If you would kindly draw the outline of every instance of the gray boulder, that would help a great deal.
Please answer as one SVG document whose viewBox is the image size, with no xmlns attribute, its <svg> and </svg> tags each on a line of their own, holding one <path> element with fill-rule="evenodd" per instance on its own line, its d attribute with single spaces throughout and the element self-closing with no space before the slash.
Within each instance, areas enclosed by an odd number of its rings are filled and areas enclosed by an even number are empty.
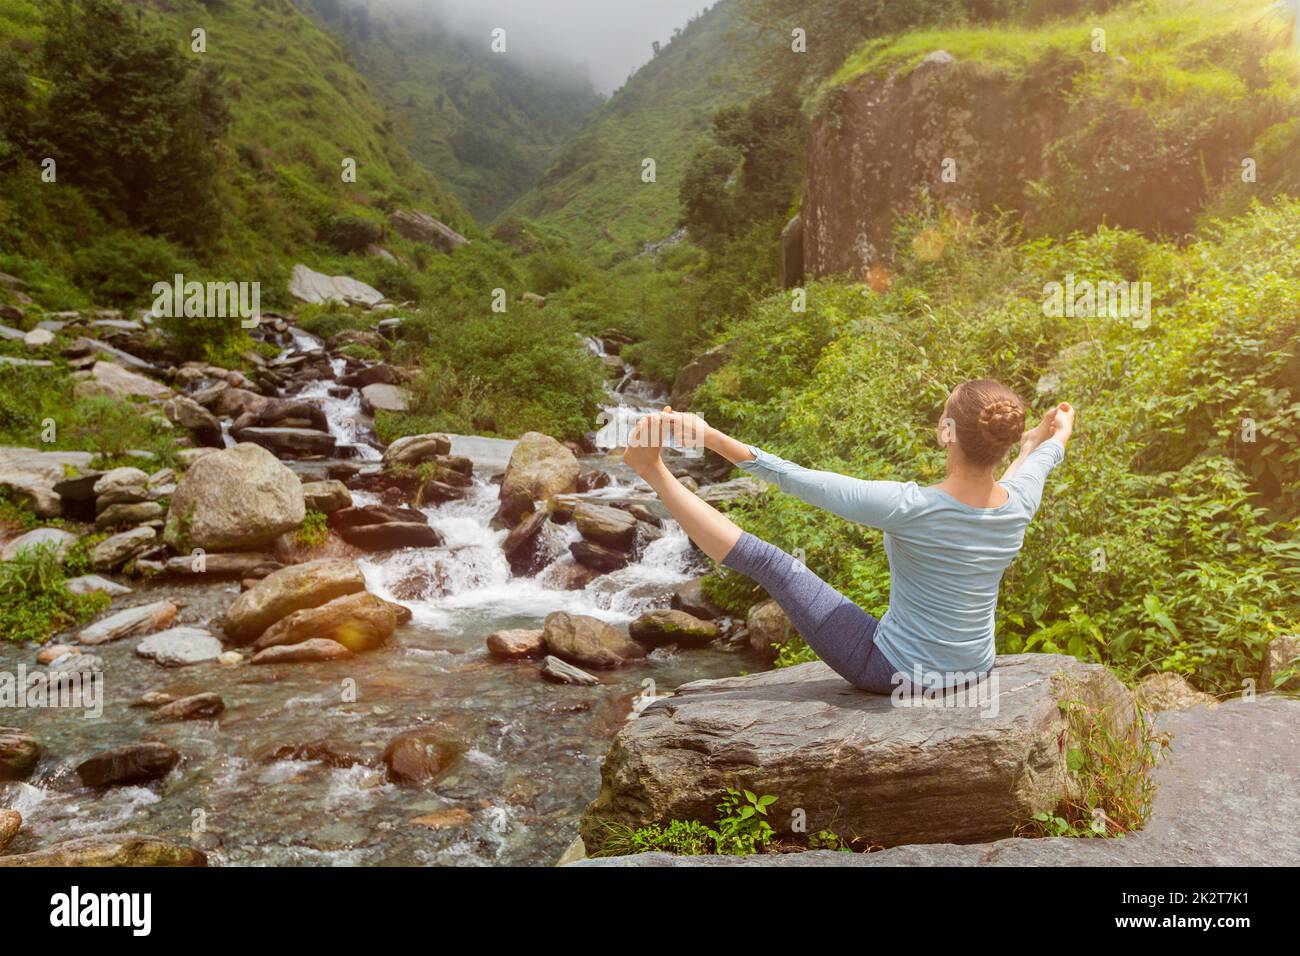
<svg viewBox="0 0 1300 956">
<path fill-rule="evenodd" d="M 41 527 L 28 532 L 6 543 L 0 551 L 0 561 L 14 561 L 22 550 L 30 550 L 44 546 L 53 548 L 60 557 L 64 556 L 77 540 L 77 535 L 58 528 L 48 527 Z"/>
<path fill-rule="evenodd" d="M 1016 838 L 962 845 L 939 843 L 907 845 L 870 853 L 808 852 L 773 855 L 685 857 L 656 853 L 580 861 L 579 866 L 866 867 L 927 866 L 958 867 L 1007 866 L 1078 866 L 1171 867 L 1214 866 L 1271 867 L 1300 859 L 1300 829 L 1277 824 L 1300 814 L 1300 736 L 1294 730 L 1300 722 L 1300 700 L 1270 694 L 1250 700 L 1234 700 L 1214 709 L 1203 707 L 1166 711 L 1155 715 L 1155 730 L 1172 735 L 1171 754 L 1154 772 L 1155 792 L 1154 806 L 1145 827 L 1120 839 Z M 773 811 L 790 808 L 781 800 Z"/>
<path fill-rule="evenodd" d="M 222 653 L 223 647 L 219 639 L 206 631 L 193 627 L 177 627 L 151 634 L 135 647 L 135 653 L 165 666 L 184 666 L 214 660 Z"/>
<path fill-rule="evenodd" d="M 178 611 L 177 606 L 169 601 L 160 601 L 126 609 L 107 616 L 82 629 L 77 637 L 82 645 L 97 645 L 128 637 L 151 633 L 167 627 L 175 618 Z"/>
<path fill-rule="evenodd" d="M 521 436 L 512 453 L 500 489 L 500 496 L 504 501 L 521 494 L 535 500 L 545 500 L 555 495 L 576 491 L 580 468 L 578 461 L 573 452 L 552 437 L 536 432 L 529 432 Z"/>
<path fill-rule="evenodd" d="M 198 547 L 206 551 L 236 551 L 253 550 L 270 543 L 282 534 L 300 526 L 306 516 L 302 484 L 295 474 L 265 449 L 253 443 L 242 443 L 231 448 L 212 452 L 194 461 L 180 481 L 172 498 L 164 535 L 168 544 L 182 553 Z"/>
<path fill-rule="evenodd" d="M 602 819 L 636 826 L 675 819 L 713 820 L 717 798 L 729 785 L 780 796 L 784 810 L 770 821 L 778 835 L 794 835 L 790 810 L 802 807 L 811 830 L 834 823 L 836 831 L 872 845 L 984 841 L 1010 836 L 1037 812 L 1052 810 L 1078 786 L 1064 762 L 1071 728 L 1059 702 L 1077 701 L 1096 711 L 1118 733 L 1128 726 L 1135 711 L 1132 695 L 1108 669 L 1059 655 L 1024 654 L 999 658 L 993 676 L 965 699 L 955 695 L 910 705 L 855 689 L 821 662 L 729 679 L 691 682 L 650 706 L 618 734 L 602 768 L 602 791 L 584 815 L 580 830 L 589 847 L 600 840 Z"/>
</svg>

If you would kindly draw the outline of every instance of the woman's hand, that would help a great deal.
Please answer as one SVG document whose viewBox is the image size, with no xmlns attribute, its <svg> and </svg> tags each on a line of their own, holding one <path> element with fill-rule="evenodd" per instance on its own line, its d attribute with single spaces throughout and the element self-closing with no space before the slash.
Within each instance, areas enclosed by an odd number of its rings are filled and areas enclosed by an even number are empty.
<svg viewBox="0 0 1300 956">
<path fill-rule="evenodd" d="M 1021 453 L 1026 454 L 1031 452 L 1044 441 L 1052 437 L 1055 419 L 1060 407 L 1056 406 L 1046 412 L 1038 425 L 1024 433 L 1021 443 Z"/>
<path fill-rule="evenodd" d="M 664 440 L 663 429 L 654 421 L 659 415 L 644 416 L 638 421 L 630 437 L 623 456 L 624 462 L 642 476 L 654 470 L 660 463 L 660 453 Z"/>
<path fill-rule="evenodd" d="M 669 406 L 665 406 L 661 413 L 651 416 L 659 430 L 661 439 L 665 444 L 671 442 L 675 448 L 705 448 L 710 428 L 701 416 L 687 412 L 676 412 Z"/>
<path fill-rule="evenodd" d="M 1075 409 L 1068 403 L 1063 402 L 1053 409 L 1053 417 L 1051 423 L 1052 432 L 1050 437 L 1057 439 L 1063 446 L 1067 444 L 1072 434 L 1075 421 Z"/>
</svg>

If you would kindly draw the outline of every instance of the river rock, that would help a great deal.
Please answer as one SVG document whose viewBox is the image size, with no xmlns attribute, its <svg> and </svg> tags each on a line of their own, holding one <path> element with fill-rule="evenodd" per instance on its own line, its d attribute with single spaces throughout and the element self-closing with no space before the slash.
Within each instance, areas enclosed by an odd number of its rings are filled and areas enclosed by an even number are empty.
<svg viewBox="0 0 1300 956">
<path fill-rule="evenodd" d="M 630 558 L 626 552 L 590 541 L 584 540 L 569 545 L 570 551 L 578 562 L 602 574 L 618 570 L 628 565 Z"/>
<path fill-rule="evenodd" d="M 396 605 L 364 591 L 343 596 L 316 607 L 295 611 L 269 627 L 253 644 L 253 650 L 259 651 L 269 647 L 290 645 L 317 638 L 327 639 L 340 643 L 354 652 L 363 652 L 380 646 L 391 636 L 399 621 Z"/>
<path fill-rule="evenodd" d="M 691 682 L 651 705 L 618 733 L 602 771 L 602 790 L 583 818 L 581 832 L 589 847 L 600 844 L 603 820 L 637 826 L 674 819 L 711 819 L 718 796 L 728 785 L 778 794 L 785 806 L 805 808 L 809 821 L 834 820 L 837 832 L 852 834 L 865 845 L 978 841 L 1010 836 L 1037 812 L 1051 811 L 1079 785 L 1065 767 L 1071 725 L 1058 702 L 1069 699 L 1095 710 L 1115 733 L 1129 724 L 1135 711 L 1132 695 L 1107 668 L 1062 655 L 1025 654 L 998 658 L 993 678 L 980 686 L 984 697 L 965 701 L 952 698 L 911 706 L 856 690 L 821 661 L 737 678 Z M 770 820 L 778 836 L 790 835 L 791 817 L 777 813 Z"/>
<path fill-rule="evenodd" d="M 631 514 L 621 509 L 588 502 L 581 502 L 573 509 L 573 517 L 579 532 L 587 539 L 614 549 L 628 550 L 632 548 L 638 522 Z"/>
<path fill-rule="evenodd" d="M 212 452 L 195 461 L 182 478 L 172 499 L 165 534 L 166 542 L 182 553 L 198 547 L 211 552 L 253 550 L 272 542 L 282 534 L 300 526 L 306 516 L 302 485 L 294 473 L 265 449 L 254 443 L 241 443 L 231 448 Z"/>
<path fill-rule="evenodd" d="M 244 414 L 259 414 L 269 402 L 268 398 L 248 389 L 236 388 L 222 383 L 193 396 L 195 401 L 207 407 L 214 415 L 238 420 Z"/>
<path fill-rule="evenodd" d="M 379 363 L 373 365 L 365 366 L 340 377 L 338 381 L 340 385 L 363 390 L 367 386 L 375 384 L 394 385 L 403 381 L 405 376 L 397 367 L 386 363 Z"/>
<path fill-rule="evenodd" d="M 190 432 L 199 444 L 207 447 L 224 448 L 224 440 L 220 421 L 208 409 L 188 398 L 177 396 L 164 403 L 163 412 L 169 420 Z"/>
<path fill-rule="evenodd" d="M 90 551 L 89 558 L 91 567 L 97 571 L 108 572 L 117 570 L 132 559 L 143 553 L 156 544 L 158 538 L 157 531 L 152 527 L 146 525 L 113 535 L 96 544 Z"/>
<path fill-rule="evenodd" d="M 97 645 L 132 636 L 147 634 L 165 628 L 175 619 L 178 609 L 174 603 L 164 600 L 123 610 L 103 618 L 82 629 L 77 638 L 84 645 Z"/>
<path fill-rule="evenodd" d="M 321 638 L 314 638 L 293 644 L 272 646 L 255 653 L 251 660 L 253 665 L 296 663 L 325 662 L 350 658 L 354 655 L 347 647 L 333 640 Z"/>
<path fill-rule="evenodd" d="M 581 564 L 569 557 L 555 562 L 547 569 L 547 577 L 550 584 L 555 587 L 564 590 L 583 590 L 596 578 L 600 576 L 601 572 Z"/>
<path fill-rule="evenodd" d="M 41 665 L 50 665 L 70 654 L 82 654 L 81 650 L 73 645 L 61 644 L 55 644 L 44 647 L 37 655 L 36 662 Z"/>
<path fill-rule="evenodd" d="M 88 468 L 94 456 L 87 452 L 48 452 L 19 447 L 0 447 L 0 491 L 7 491 L 17 500 L 27 504 L 38 517 L 57 517 L 61 515 L 63 507 L 61 498 L 53 488 L 66 479 L 68 469 L 84 470 Z"/>
<path fill-rule="evenodd" d="M 405 548 L 428 548 L 441 546 L 443 538 L 440 532 L 429 524 L 422 515 L 420 521 L 392 522 L 346 526 L 339 530 L 339 535 L 348 543 L 368 551 L 384 551 Z"/>
<path fill-rule="evenodd" d="M 548 652 L 571 663 L 598 668 L 613 668 L 645 656 L 645 652 L 639 645 L 610 624 L 588 615 L 573 615 L 558 610 L 547 616 L 544 622 L 544 638 Z"/>
<path fill-rule="evenodd" d="M 718 627 L 711 622 L 699 619 L 683 611 L 666 609 L 656 609 L 644 613 L 630 624 L 629 629 L 630 636 L 636 641 L 656 646 L 670 643 L 682 646 L 698 646 L 708 643 L 718 636 Z"/>
<path fill-rule="evenodd" d="M 409 409 L 409 394 L 406 390 L 394 385 L 376 383 L 361 388 L 362 408 L 372 414 L 378 411 L 385 411 L 397 413 L 404 412 Z"/>
<path fill-rule="evenodd" d="M 9 809 L 0 809 L 0 853 L 4 852 L 5 848 L 9 845 L 17 834 L 22 824 L 22 816 L 18 811 Z"/>
<path fill-rule="evenodd" d="M 715 605 L 703 594 L 701 578 L 695 578 L 674 587 L 671 598 L 671 608 L 683 611 L 701 620 L 712 620 L 723 615 L 723 610 Z"/>
<path fill-rule="evenodd" d="M 451 448 L 450 440 L 447 435 L 430 433 L 403 437 L 396 440 L 384 452 L 382 463 L 386 468 L 396 465 L 414 466 L 449 453 Z"/>
<path fill-rule="evenodd" d="M 500 495 L 503 500 L 517 494 L 527 494 L 532 500 L 545 500 L 557 494 L 575 492 L 580 469 L 577 459 L 569 449 L 552 437 L 536 432 L 529 432 L 521 436 L 512 453 L 500 489 Z"/>
<path fill-rule="evenodd" d="M 90 373 L 90 377 L 79 382 L 74 388 L 74 397 L 79 398 L 102 396 L 121 399 L 137 398 L 148 400 L 166 400 L 172 396 L 171 389 L 143 375 L 128 370 L 112 362 L 96 361 Z"/>
<path fill-rule="evenodd" d="M 141 469 L 134 467 L 119 467 L 100 474 L 95 480 L 92 488 L 97 509 L 103 509 L 114 505 L 144 502 L 148 496 L 149 476 Z"/>
<path fill-rule="evenodd" d="M 39 743 L 27 731 L 10 727 L 0 727 L 0 781 L 24 780 L 31 774 L 41 755 L 42 749 Z"/>
<path fill-rule="evenodd" d="M 1179 709 L 1196 706 L 1217 707 L 1219 702 L 1214 696 L 1195 689 L 1179 674 L 1172 672 L 1164 672 L 1145 676 L 1136 689 L 1137 700 L 1149 710 L 1158 711 Z"/>
<path fill-rule="evenodd" d="M 121 596 L 133 592 L 131 588 L 98 575 L 90 574 L 70 579 L 66 583 L 68 590 L 75 594 L 82 595 L 98 592 L 106 593 L 111 597 Z"/>
<path fill-rule="evenodd" d="M 224 651 L 220 640 L 206 631 L 193 627 L 176 627 L 150 635 L 135 647 L 136 655 L 151 659 L 165 666 L 184 666 L 214 660 Z"/>
<path fill-rule="evenodd" d="M 218 694 L 209 692 L 180 698 L 159 706 L 149 718 L 154 722 L 170 722 L 201 719 L 211 719 L 220 715 L 225 709 L 224 699 Z"/>
<path fill-rule="evenodd" d="M 265 428 L 279 426 L 310 429 L 319 432 L 328 431 L 328 419 L 323 408 L 317 403 L 295 398 L 282 399 L 270 397 L 253 408 L 240 414 L 231 425 L 231 433 L 242 441 L 242 433 L 247 429 L 257 427 Z"/>
<path fill-rule="evenodd" d="M 159 743 L 150 742 L 122 746 L 98 753 L 76 767 L 76 772 L 85 786 L 97 787 L 144 783 L 166 776 L 179 762 L 180 754 L 172 747 Z"/>
<path fill-rule="evenodd" d="M 546 535 L 549 529 L 548 515 L 544 512 L 536 512 L 518 524 L 506 537 L 503 543 L 503 550 L 513 573 L 518 576 L 532 576 L 539 572 L 550 561 L 550 550 L 547 546 Z"/>
<path fill-rule="evenodd" d="M 75 868 L 92 867 L 207 866 L 207 859 L 204 853 L 191 847 L 150 836 L 128 834 L 86 837 L 67 841 L 57 845 L 28 853 L 0 856 L 0 866 L 15 867 L 40 866 Z"/>
<path fill-rule="evenodd" d="M 231 642 L 242 645 L 254 642 L 270 625 L 296 611 L 319 606 L 336 598 L 365 590 L 365 580 L 356 562 L 344 559 L 321 559 L 284 568 L 269 575 L 237 598 L 227 610 L 224 621 L 225 634 Z"/>
<path fill-rule="evenodd" d="M 168 559 L 164 564 L 164 571 L 168 574 L 181 576 L 202 575 L 214 578 L 230 578 L 263 577 L 283 567 L 282 563 L 273 555 L 265 552 L 253 551 L 249 552 L 208 553 L 179 555 Z"/>
<path fill-rule="evenodd" d="M 280 458 L 293 458 L 331 455 L 335 451 L 336 439 L 329 433 L 308 428 L 294 427 L 248 427 L 240 430 L 238 434 L 241 441 L 250 442 L 264 447 Z"/>
<path fill-rule="evenodd" d="M 33 550 L 43 546 L 52 548 L 57 555 L 63 558 L 78 539 L 76 535 L 59 528 L 49 527 L 41 527 L 28 532 L 6 543 L 0 551 L 0 561 L 14 561 L 22 550 Z"/>
<path fill-rule="evenodd" d="M 769 659 L 774 659 L 777 652 L 775 646 L 783 644 L 796 633 L 784 612 L 776 601 L 768 599 L 751 607 L 748 613 L 746 623 L 750 647 Z"/>
<path fill-rule="evenodd" d="M 452 765 L 463 751 L 465 747 L 439 728 L 420 728 L 403 734 L 393 739 L 385 749 L 382 759 L 388 770 L 388 778 L 394 783 L 410 785 L 426 785 L 432 783 Z"/>
<path fill-rule="evenodd" d="M 571 684 L 581 686 L 594 686 L 600 683 L 598 678 L 552 655 L 547 655 L 538 671 L 543 679 L 556 683 Z"/>
<path fill-rule="evenodd" d="M 1273 639 L 1266 647 L 1264 665 L 1261 676 L 1261 691 L 1284 690 L 1300 690 L 1300 635 L 1285 635 Z"/>
<path fill-rule="evenodd" d="M 339 480 L 324 480 L 304 483 L 302 488 L 305 506 L 309 510 L 327 514 L 352 506 L 352 499 L 349 489 Z"/>
<path fill-rule="evenodd" d="M 302 264 L 296 264 L 293 268 L 288 290 L 294 297 L 312 304 L 322 304 L 329 301 L 350 305 L 372 306 L 382 301 L 384 297 L 382 293 L 360 281 L 346 276 L 329 276 L 315 271 Z"/>
<path fill-rule="evenodd" d="M 543 656 L 545 649 L 544 630 L 522 629 L 508 629 L 492 633 L 486 640 L 487 649 L 492 657 L 505 660 Z"/>
<path fill-rule="evenodd" d="M 152 501 L 141 501 L 133 503 L 115 504 L 103 509 L 96 517 L 95 526 L 97 532 L 125 526 L 133 527 L 164 518 L 167 512 L 160 503 Z"/>
</svg>

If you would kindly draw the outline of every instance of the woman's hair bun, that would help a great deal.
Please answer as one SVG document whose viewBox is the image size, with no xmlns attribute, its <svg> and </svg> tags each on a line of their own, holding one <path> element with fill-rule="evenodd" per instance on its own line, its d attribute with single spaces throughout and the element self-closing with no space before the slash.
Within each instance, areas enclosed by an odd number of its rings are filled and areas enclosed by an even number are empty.
<svg viewBox="0 0 1300 956">
<path fill-rule="evenodd" d="M 982 435 L 991 443 L 1002 446 L 1008 446 L 1021 438 L 1025 424 L 1025 412 L 1020 402 L 1010 399 L 1000 399 L 990 403 L 981 410 L 978 424 Z"/>
</svg>

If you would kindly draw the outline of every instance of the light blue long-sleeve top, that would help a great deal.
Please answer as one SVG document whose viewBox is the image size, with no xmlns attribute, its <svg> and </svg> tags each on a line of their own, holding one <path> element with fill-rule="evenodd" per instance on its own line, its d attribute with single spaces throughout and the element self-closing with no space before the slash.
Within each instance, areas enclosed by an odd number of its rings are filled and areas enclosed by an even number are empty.
<svg viewBox="0 0 1300 956">
<path fill-rule="evenodd" d="M 965 504 L 934 487 L 919 487 L 915 482 L 869 481 L 801 467 L 751 446 L 755 459 L 740 463 L 739 468 L 811 504 L 858 523 L 882 529 L 891 572 L 890 604 L 873 638 L 895 669 L 912 679 L 918 667 L 929 686 L 956 684 L 969 672 L 984 673 L 995 659 L 995 615 L 1001 577 L 1022 546 L 1025 530 L 1040 504 L 1047 474 L 1064 459 L 1064 446 L 1054 438 L 1041 443 L 1010 478 L 999 482 L 1008 492 L 1008 501 L 999 507 L 979 508 Z"/>
</svg>

